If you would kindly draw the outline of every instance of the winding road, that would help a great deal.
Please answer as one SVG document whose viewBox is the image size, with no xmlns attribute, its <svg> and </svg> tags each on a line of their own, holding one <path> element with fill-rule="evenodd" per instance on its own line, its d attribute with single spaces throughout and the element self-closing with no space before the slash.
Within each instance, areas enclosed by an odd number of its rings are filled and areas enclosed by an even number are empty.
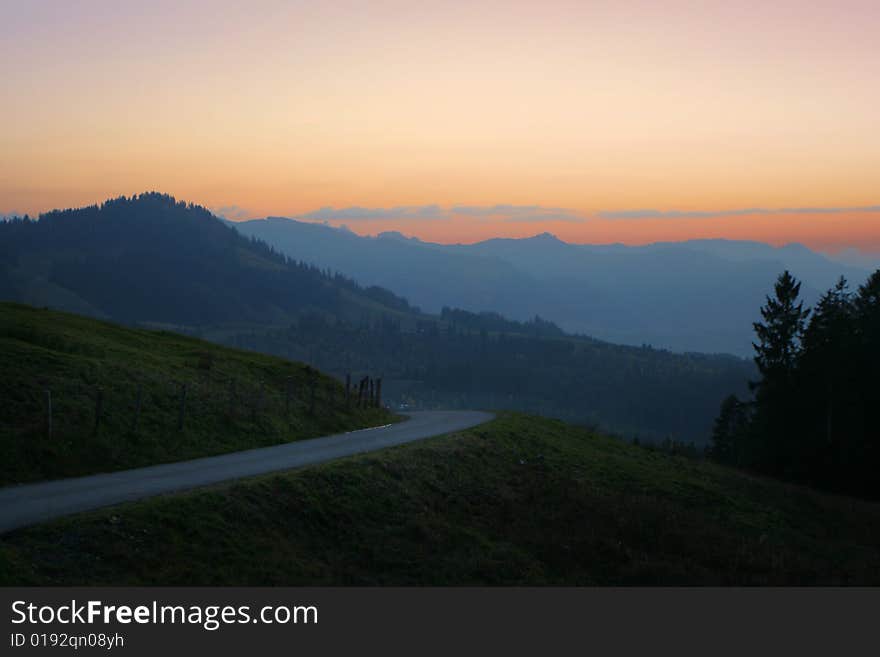
<svg viewBox="0 0 880 657">
<path fill-rule="evenodd" d="M 0 533 L 59 517 L 120 503 L 245 477 L 292 469 L 428 438 L 476 426 L 494 418 L 491 413 L 472 411 L 423 411 L 409 413 L 405 422 L 267 447 L 173 463 L 103 474 L 0 488 Z"/>
</svg>

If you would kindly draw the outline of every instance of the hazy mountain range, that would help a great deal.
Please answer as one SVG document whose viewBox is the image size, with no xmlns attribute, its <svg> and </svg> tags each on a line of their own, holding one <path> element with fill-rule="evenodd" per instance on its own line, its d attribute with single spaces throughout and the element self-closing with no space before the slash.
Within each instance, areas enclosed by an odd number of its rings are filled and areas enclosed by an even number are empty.
<svg viewBox="0 0 880 657">
<path fill-rule="evenodd" d="M 723 352 L 751 356 L 752 322 L 778 274 L 787 268 L 803 281 L 802 296 L 811 304 L 843 274 L 856 286 L 867 277 L 869 270 L 834 261 L 797 243 L 779 248 L 756 242 L 717 240 L 700 240 L 635 247 L 620 245 L 580 245 L 566 243 L 547 233 L 524 239 L 493 239 L 469 245 L 445 245 L 428 243 L 393 232 L 362 238 L 346 229 L 276 217 L 234 223 L 241 233 L 259 238 L 293 258 L 317 262 L 371 285 L 387 286 L 428 312 L 437 312 L 445 305 L 473 311 L 491 310 L 521 321 L 537 314 L 569 331 L 623 344 L 646 344 L 678 351 Z"/>
<path fill-rule="evenodd" d="M 459 307 L 465 303 L 482 311 L 510 307 L 523 317 L 536 309 L 551 319 L 554 310 L 566 309 L 564 292 L 520 264 L 510 262 L 503 249 L 522 249 L 550 259 L 554 249 L 573 249 L 549 237 L 496 243 L 499 256 L 478 253 L 492 244 L 457 248 L 422 244 L 392 235 L 367 240 L 343 231 L 281 220 L 250 225 L 276 227 L 302 249 L 289 258 L 256 238 L 249 239 L 202 208 L 158 193 L 112 199 L 98 206 L 46 213 L 37 221 L 0 222 L 0 299 L 69 310 L 140 326 L 156 326 L 200 335 L 219 342 L 307 362 L 333 375 L 382 376 L 386 400 L 426 408 L 504 408 L 529 411 L 594 425 L 643 439 L 707 440 L 721 401 L 731 393 L 743 394 L 755 373 L 752 362 L 727 355 L 680 354 L 566 335 L 547 321 L 514 322 L 496 314 L 451 309 L 430 315 L 396 294 L 399 288 L 433 291 L 432 305 Z M 389 289 L 366 285 L 331 270 L 355 271 L 359 262 L 364 281 L 386 276 L 394 285 Z M 539 300 L 549 289 L 557 306 L 531 308 L 517 299 Z"/>
</svg>

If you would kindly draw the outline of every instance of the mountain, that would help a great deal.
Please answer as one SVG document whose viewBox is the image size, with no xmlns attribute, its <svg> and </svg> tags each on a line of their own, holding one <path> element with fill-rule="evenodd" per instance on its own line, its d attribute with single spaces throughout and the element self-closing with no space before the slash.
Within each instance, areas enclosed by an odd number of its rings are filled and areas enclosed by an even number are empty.
<svg viewBox="0 0 880 657">
<path fill-rule="evenodd" d="M 647 347 L 620 346 L 585 336 L 569 336 L 548 319 L 524 314 L 534 300 L 548 302 L 543 308 L 562 311 L 571 305 L 569 289 L 554 286 L 502 257 L 450 249 L 391 234 L 366 240 L 347 231 L 272 219 L 257 226 L 294 236 L 283 255 L 259 239 L 246 237 L 204 209 L 160 194 L 143 194 L 81 209 L 50 212 L 36 221 L 19 220 L 0 224 L 0 299 L 69 310 L 136 326 L 168 328 L 228 345 L 302 361 L 338 377 L 383 377 L 383 398 L 390 403 L 425 408 L 504 408 L 537 412 L 647 440 L 677 439 L 705 443 L 722 400 L 732 393 L 747 395 L 746 382 L 755 375 L 753 363 L 726 355 L 677 354 Z M 440 313 L 427 315 L 409 304 L 399 292 L 433 291 Z M 372 284 L 380 274 L 394 292 L 376 285 L 364 286 L 330 270 L 357 271 L 357 262 L 374 276 L 358 275 Z M 546 236 L 534 240 L 550 250 L 575 248 Z M 520 321 L 486 310 L 516 307 Z M 462 310 L 464 304 L 481 312 Z"/>
<path fill-rule="evenodd" d="M 15 221 L 0 223 L 0 298 L 61 309 L 132 323 L 180 326 L 198 326 L 227 323 L 285 324 L 302 312 L 323 311 L 336 316 L 358 318 L 367 312 L 411 312 L 407 303 L 386 290 L 360 288 L 351 280 L 287 258 L 260 242 L 244 237 L 203 208 L 161 194 L 149 193 L 129 198 L 124 197 L 86 208 L 49 212 L 36 221 Z"/>
<path fill-rule="evenodd" d="M 813 251 L 801 244 L 792 243 L 777 247 L 760 242 L 717 239 L 693 240 L 682 243 L 657 243 L 648 247 L 657 249 L 674 248 L 681 244 L 691 249 L 710 254 L 739 263 L 766 262 L 776 262 L 793 272 L 809 287 L 823 291 L 833 286 L 839 276 L 843 275 L 854 282 L 861 282 L 870 272 L 870 267 L 853 265 L 837 259 L 833 259 Z"/>
<path fill-rule="evenodd" d="M 535 313 L 523 312 L 519 299 L 524 294 L 530 298 L 540 295 L 543 286 L 531 276 L 503 259 L 459 253 L 417 240 L 408 240 L 398 233 L 384 233 L 376 238 L 361 237 L 350 231 L 277 217 L 231 224 L 242 234 L 260 239 L 293 258 L 317 263 L 378 286 L 387 287 L 408 299 L 420 299 L 419 305 L 438 313 L 444 306 L 459 307 L 476 312 L 487 310 L 498 311 L 521 320 L 530 319 Z M 511 313 L 510 309 L 518 307 L 522 312 Z"/>
<path fill-rule="evenodd" d="M 622 344 L 648 344 L 678 351 L 723 352 L 751 356 L 752 324 L 777 275 L 787 268 L 803 281 L 802 294 L 809 305 L 842 274 L 856 284 L 865 280 L 869 271 L 839 263 L 797 244 L 776 248 L 761 243 L 721 240 L 699 240 L 643 246 L 569 244 L 547 233 L 524 239 L 493 239 L 469 245 L 439 245 L 408 238 L 396 233 L 364 238 L 344 229 L 280 218 L 240 222 L 234 226 L 245 235 L 258 237 L 292 257 L 313 259 L 366 283 L 390 287 L 431 313 L 453 305 L 471 311 L 492 310 L 520 321 L 540 314 L 568 331 Z"/>
<path fill-rule="evenodd" d="M 874 271 L 880 268 L 880 254 L 876 253 L 867 253 L 855 248 L 848 248 L 835 253 L 833 259 L 838 262 L 846 264 L 853 267 Z"/>
</svg>

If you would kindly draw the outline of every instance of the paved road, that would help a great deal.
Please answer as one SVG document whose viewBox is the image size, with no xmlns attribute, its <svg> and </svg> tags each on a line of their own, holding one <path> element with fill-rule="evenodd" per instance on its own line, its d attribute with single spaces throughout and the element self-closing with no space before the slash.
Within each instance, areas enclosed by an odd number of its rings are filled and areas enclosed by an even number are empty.
<svg viewBox="0 0 880 657">
<path fill-rule="evenodd" d="M 193 460 L 98 475 L 0 488 L 0 533 L 54 518 L 124 502 L 244 477 L 295 468 L 414 441 L 471 427 L 492 419 L 492 414 L 474 411 L 425 411 L 411 413 L 407 421 L 385 426 Z"/>
</svg>

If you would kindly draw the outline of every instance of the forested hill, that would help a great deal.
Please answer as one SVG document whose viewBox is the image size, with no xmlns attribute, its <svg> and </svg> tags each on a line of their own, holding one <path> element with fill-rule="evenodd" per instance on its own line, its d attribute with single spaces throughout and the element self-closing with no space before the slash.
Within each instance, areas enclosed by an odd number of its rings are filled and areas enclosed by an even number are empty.
<svg viewBox="0 0 880 657">
<path fill-rule="evenodd" d="M 362 288 L 348 278 L 285 257 L 258 240 L 245 238 L 202 207 L 176 200 L 169 195 L 147 193 L 132 197 L 123 197 L 85 208 L 51 211 L 36 221 L 24 219 L 0 223 L 0 297 L 4 299 L 49 306 L 129 322 L 192 326 L 233 322 L 286 323 L 304 310 L 329 312 L 333 316 L 359 318 L 366 312 L 396 312 L 412 310 L 405 300 L 382 288 Z"/>
<path fill-rule="evenodd" d="M 289 328 L 241 333 L 218 337 L 229 345 L 300 360 L 339 377 L 350 371 L 358 376 L 372 372 L 382 375 L 384 399 L 416 408 L 486 408 L 519 410 L 602 428 L 630 439 L 658 443 L 667 439 L 706 444 L 721 401 L 732 392 L 747 395 L 747 381 L 756 375 L 751 362 L 731 356 L 704 354 L 679 354 L 647 347 L 619 346 L 580 336 L 553 336 L 547 322 L 538 319 L 518 326 L 516 332 L 485 327 L 499 324 L 497 314 L 478 315 L 447 310 L 443 320 L 425 319 L 415 331 L 405 330 L 394 320 L 374 325 L 329 322 L 319 316 L 304 317 Z"/>
<path fill-rule="evenodd" d="M 384 376 L 386 399 L 418 407 L 460 407 L 523 410 L 598 426 L 644 440 L 707 441 L 721 401 L 731 394 L 747 394 L 746 383 L 754 374 L 752 363 L 730 356 L 678 354 L 646 347 L 622 347 L 590 338 L 566 335 L 558 326 L 531 313 L 529 321 L 513 321 L 497 313 L 490 295 L 479 313 L 447 307 L 438 315 L 423 314 L 389 289 L 363 286 L 323 268 L 329 263 L 304 255 L 309 264 L 287 258 L 260 241 L 248 239 L 203 208 L 153 193 L 108 201 L 99 206 L 46 213 L 38 221 L 18 220 L 0 224 L 0 298 L 143 326 L 167 328 L 224 343 L 306 362 L 334 375 Z M 395 280 L 406 280 L 403 269 Z"/>
<path fill-rule="evenodd" d="M 787 268 L 804 281 L 803 296 L 810 305 L 842 275 L 853 281 L 865 279 L 869 272 L 837 262 L 797 244 L 778 248 L 755 242 L 716 240 L 696 240 L 640 246 L 575 244 L 565 242 L 548 233 L 521 239 L 496 238 L 473 244 L 433 244 L 392 232 L 370 237 L 325 225 L 274 217 L 236 223 L 239 232 L 262 239 L 290 257 L 310 259 L 354 277 L 358 282 L 389 287 L 429 312 L 439 312 L 444 305 L 476 312 L 491 309 L 510 319 L 524 320 L 538 314 L 555 322 L 566 332 L 585 334 L 614 343 L 634 345 L 649 344 L 679 352 L 692 351 L 752 356 L 752 322 L 759 320 L 757 310 L 767 292 L 767 283 Z"/>
</svg>

